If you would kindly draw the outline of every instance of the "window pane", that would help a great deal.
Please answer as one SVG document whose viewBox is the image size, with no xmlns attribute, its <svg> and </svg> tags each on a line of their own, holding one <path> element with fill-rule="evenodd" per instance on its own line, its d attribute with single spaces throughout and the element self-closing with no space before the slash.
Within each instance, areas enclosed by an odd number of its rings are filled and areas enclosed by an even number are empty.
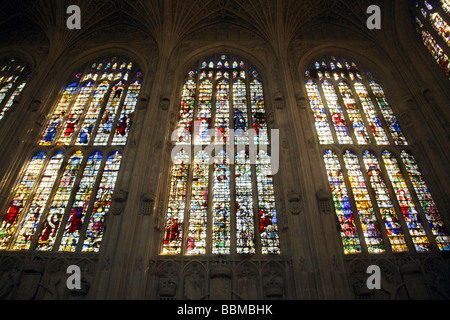
<svg viewBox="0 0 450 320">
<path fill-rule="evenodd" d="M 100 117 L 99 125 L 94 144 L 97 145 L 107 145 L 109 140 L 118 111 L 122 99 L 122 94 L 125 90 L 125 86 L 122 81 L 113 85 L 109 98 L 109 100 L 103 113 Z M 84 138 L 81 137 L 86 133 L 82 131 L 80 134 L 80 143 Z"/>
<path fill-rule="evenodd" d="M 174 162 L 171 177 L 169 195 L 169 199 L 167 211 L 167 216 L 165 226 L 165 230 L 162 254 L 181 254 L 183 231 L 182 227 L 184 220 L 184 214 L 186 203 L 186 196 L 188 172 L 189 155 L 185 151 L 181 151 L 174 160 Z"/>
<path fill-rule="evenodd" d="M 190 208 L 189 227 L 187 237 L 187 254 L 206 254 L 207 222 L 208 196 L 209 168 L 209 156 L 206 152 L 202 151 L 194 157 L 193 172 L 192 191 Z"/>
<path fill-rule="evenodd" d="M 141 89 L 141 81 L 136 81 L 128 87 L 128 90 L 119 118 L 115 131 L 115 134 L 113 140 L 113 145 L 126 145 L 131 127 L 134 113 L 135 109 Z"/>
<path fill-rule="evenodd" d="M 412 239 L 416 249 L 419 252 L 430 251 L 431 247 L 427 237 L 417 210 L 403 176 L 399 168 L 397 161 L 393 155 L 387 151 L 385 151 L 382 156 L 389 176 L 402 212 L 404 218 L 406 222 Z"/>
<path fill-rule="evenodd" d="M 350 136 L 344 115 L 341 107 L 335 90 L 333 85 L 329 81 L 325 81 L 322 85 L 325 97 L 329 111 L 331 115 L 331 119 L 332 119 L 339 143 L 342 144 L 352 144 L 353 142 Z"/>
<path fill-rule="evenodd" d="M 365 144 L 370 144 L 371 142 L 370 138 L 367 132 L 366 127 L 363 120 L 359 109 L 353 96 L 352 90 L 348 84 L 341 80 L 338 84 L 339 89 L 346 107 L 348 115 L 353 127 L 358 144 L 364 145 Z"/>
<path fill-rule="evenodd" d="M 21 225 L 21 228 L 15 241 L 14 250 L 26 250 L 30 248 L 30 245 L 41 217 L 48 201 L 56 180 L 64 158 L 64 152 L 59 152 L 51 158 L 33 198 L 30 206 L 24 220 Z"/>
<path fill-rule="evenodd" d="M 22 212 L 24 209 L 29 198 L 42 167 L 46 156 L 45 152 L 40 152 L 33 156 L 19 185 L 16 190 L 12 201 L 6 213 L 3 217 L 0 232 L 0 249 L 7 249 L 8 246 L 17 227 L 17 224 Z"/>
<path fill-rule="evenodd" d="M 92 92 L 94 88 L 94 83 L 88 82 L 83 85 L 80 92 L 70 113 L 65 121 L 63 130 L 61 136 L 58 141 L 58 144 L 66 145 L 70 144 L 74 133 L 76 132 L 80 119 L 84 112 L 86 106 L 89 102 L 90 97 Z M 97 90 L 97 97 L 99 96 L 99 92 Z"/>
<path fill-rule="evenodd" d="M 417 196 L 421 204 L 429 225 L 430 226 L 434 236 L 436 237 L 436 241 L 441 251 L 446 251 L 450 250 L 450 238 L 446 227 L 439 213 L 436 205 L 414 157 L 409 152 L 403 151 L 401 155 L 402 158 Z"/>
<path fill-rule="evenodd" d="M 360 219 L 362 228 L 369 253 L 381 253 L 385 251 L 384 245 L 377 220 L 374 211 L 372 203 L 359 162 L 358 157 L 353 153 L 347 150 L 344 155 L 344 160 L 348 174 L 358 215 Z"/>
<path fill-rule="evenodd" d="M 88 144 L 93 133 L 96 122 L 102 107 L 104 101 L 107 97 L 106 96 L 110 86 L 108 82 L 103 82 L 98 86 L 96 91 L 94 94 L 87 112 L 79 108 L 80 115 L 75 115 L 76 122 L 77 124 L 82 113 L 85 116 L 76 144 L 81 145 L 86 145 Z M 74 129 L 76 130 L 77 126 L 75 123 Z"/>
<path fill-rule="evenodd" d="M 60 130 L 65 116 L 68 112 L 71 100 L 74 96 L 77 90 L 78 84 L 77 82 L 73 82 L 67 86 L 63 93 L 61 98 L 55 111 L 52 115 L 50 119 L 49 123 L 41 139 L 40 145 L 51 145 L 55 139 L 57 134 Z M 87 84 L 82 86 L 80 95 L 84 95 L 88 94 L 92 87 Z"/>
<path fill-rule="evenodd" d="M 383 222 L 387 231 L 387 235 L 390 241 L 392 252 L 404 252 L 408 251 L 405 239 L 399 220 L 399 218 L 396 213 L 395 208 L 391 200 L 388 189 L 385 184 L 380 166 L 376 157 L 373 153 L 366 151 L 363 156 L 366 168 L 377 202 Z"/>
<path fill-rule="evenodd" d="M 215 158 L 214 172 L 213 211 L 212 249 L 212 254 L 230 254 L 230 203 L 231 199 L 230 186 L 230 173 L 229 156 L 222 150 Z"/>
<path fill-rule="evenodd" d="M 230 108 L 229 101 L 229 86 L 228 81 L 222 80 L 217 84 L 216 99 L 215 119 L 216 137 L 216 143 L 226 143 L 229 136 L 229 120 L 230 116 L 229 109 Z"/>
<path fill-rule="evenodd" d="M 108 157 L 106 162 L 101 180 L 95 200 L 85 238 L 82 251 L 85 252 L 99 252 L 100 246 L 103 236 L 105 218 L 109 211 L 111 203 L 111 199 L 114 191 L 122 159 L 122 155 L 120 152 L 116 151 Z"/>
<path fill-rule="evenodd" d="M 333 139 L 329 125 L 325 108 L 322 102 L 322 99 L 317 85 L 311 80 L 309 80 L 306 86 L 308 94 L 308 98 L 310 102 L 311 108 L 314 114 L 315 124 L 320 144 L 332 144 L 334 143 Z"/>
<path fill-rule="evenodd" d="M 341 229 L 340 233 L 344 248 L 345 254 L 361 253 L 361 246 L 353 214 L 351 207 L 350 200 L 346 185 L 344 180 L 344 176 L 340 165 L 338 156 L 334 152 L 327 150 L 324 155 L 324 160 L 327 171 L 335 209 Z"/>
<path fill-rule="evenodd" d="M 370 84 L 372 90 L 376 98 L 376 100 L 386 122 L 394 140 L 397 145 L 408 145 L 407 141 L 400 127 L 398 120 L 394 114 L 387 100 L 384 92 L 381 86 L 373 80 Z"/>
<path fill-rule="evenodd" d="M 280 254 L 279 239 L 278 224 L 273 182 L 273 177 L 271 168 L 270 157 L 265 151 L 261 150 L 258 155 L 256 168 L 257 178 L 258 201 L 259 205 L 258 208 L 259 214 L 261 246 L 262 254 Z"/>
<path fill-rule="evenodd" d="M 361 82 L 357 81 L 355 84 L 355 88 L 360 100 L 367 118 L 371 130 L 378 145 L 389 145 L 389 141 L 380 119 L 377 114 L 375 107 L 372 101 L 366 88 Z"/>
<path fill-rule="evenodd" d="M 235 168 L 236 200 L 236 222 L 237 228 L 236 232 L 237 244 L 237 254 L 248 253 L 255 253 L 254 232 L 253 198 L 251 167 L 249 158 L 245 151 L 241 151 L 236 154 Z"/>
<path fill-rule="evenodd" d="M 78 244 L 79 239 L 84 220 L 90 201 L 102 160 L 102 155 L 100 152 L 96 152 L 89 157 L 77 192 L 65 227 L 64 232 L 60 246 L 58 251 L 69 251 L 74 252 Z"/>
<path fill-rule="evenodd" d="M 77 151 L 69 159 L 53 200 L 49 208 L 48 217 L 45 222 L 40 236 L 38 241 L 37 250 L 48 251 L 52 249 L 58 232 L 61 221 L 63 217 L 78 174 L 81 163 L 83 159 L 83 154 L 81 151 Z"/>
</svg>

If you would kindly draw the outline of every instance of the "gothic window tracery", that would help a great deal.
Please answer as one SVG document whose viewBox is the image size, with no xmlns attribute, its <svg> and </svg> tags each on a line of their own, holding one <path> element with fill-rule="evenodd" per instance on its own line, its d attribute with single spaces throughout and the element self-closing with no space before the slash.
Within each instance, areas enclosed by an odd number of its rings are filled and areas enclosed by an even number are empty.
<svg viewBox="0 0 450 320">
<path fill-rule="evenodd" d="M 221 54 L 202 61 L 189 72 L 181 91 L 181 105 L 175 138 L 177 147 L 182 148 L 173 161 L 170 178 L 168 199 L 161 253 L 165 255 L 242 254 L 280 254 L 278 225 L 270 154 L 262 149 L 252 161 L 249 148 L 250 137 L 256 146 L 269 145 L 269 139 L 262 79 L 258 72 L 244 60 L 231 55 Z M 234 146 L 233 153 L 226 148 L 226 144 Z M 211 145 L 215 150 L 209 154 Z"/>
<path fill-rule="evenodd" d="M 414 155 L 409 149 L 409 144 L 382 86 L 369 72 L 364 72 L 354 63 L 345 59 L 337 59 L 333 57 L 315 61 L 313 65 L 305 74 L 307 92 L 319 141 L 322 146 L 324 162 L 336 214 L 340 227 L 340 234 L 345 254 L 394 252 L 395 253 L 410 251 L 427 252 L 434 250 L 450 251 L 450 236 Z"/>
<path fill-rule="evenodd" d="M 37 143 L 35 152 L 26 166 L 20 181 L 13 190 L 12 200 L 2 215 L 2 222 L 0 232 L 0 250 L 29 250 L 77 252 L 99 252 L 104 233 L 104 224 L 111 207 L 111 203 L 123 157 L 123 150 L 127 143 L 137 100 L 141 87 L 141 72 L 129 58 L 114 56 L 97 60 L 92 62 L 73 77 L 62 91 Z"/>
</svg>

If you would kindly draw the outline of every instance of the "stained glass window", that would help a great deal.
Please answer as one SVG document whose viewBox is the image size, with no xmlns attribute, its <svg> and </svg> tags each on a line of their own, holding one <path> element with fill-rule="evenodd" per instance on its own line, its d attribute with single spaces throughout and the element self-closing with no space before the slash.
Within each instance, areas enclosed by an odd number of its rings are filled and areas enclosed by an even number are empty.
<svg viewBox="0 0 450 320">
<path fill-rule="evenodd" d="M 16 60 L 13 59 L 8 61 L 0 61 L 0 121 L 7 115 L 11 108 L 13 104 L 21 94 L 25 87 L 28 79 L 30 75 L 29 69 L 27 65 Z"/>
<path fill-rule="evenodd" d="M 325 165 L 336 215 L 340 226 L 340 233 L 345 254 L 393 252 L 397 253 L 411 251 L 428 252 L 434 249 L 449 250 L 449 234 L 413 155 L 404 149 L 408 142 L 385 92 L 382 86 L 370 72 L 364 72 L 353 62 L 333 57 L 327 57 L 314 62 L 305 74 L 306 88 L 319 141 L 323 148 Z M 359 147 L 341 152 L 329 149 L 331 144 L 337 145 L 354 145 Z M 403 160 L 399 162 L 392 152 L 385 150 L 386 146 L 396 149 Z"/>
<path fill-rule="evenodd" d="M 109 211 L 122 160 L 122 148 L 126 145 L 138 96 L 141 88 L 141 73 L 132 62 L 125 58 L 113 57 L 92 62 L 83 71 L 76 74 L 62 92 L 37 143 L 42 151 L 33 156 L 15 190 L 11 204 L 2 214 L 2 225 L 0 231 L 0 249 L 13 250 L 64 251 L 71 252 L 99 252 L 104 232 L 104 223 Z M 88 146 L 95 145 L 94 153 Z M 74 145 L 79 150 L 73 151 Z"/>
<path fill-rule="evenodd" d="M 441 0 L 434 5 L 430 5 L 429 2 L 421 0 L 415 2 L 415 14 L 414 18 L 418 32 L 421 37 L 423 43 L 431 55 L 450 80 L 450 4 L 449 0 Z"/>
<path fill-rule="evenodd" d="M 263 150 L 258 154 L 251 152 L 250 145 L 262 147 L 270 144 L 267 124 L 264 93 L 262 80 L 258 72 L 244 60 L 230 55 L 222 54 L 210 59 L 204 60 L 189 72 L 181 91 L 181 105 L 178 124 L 172 139 L 180 149 L 173 161 L 168 190 L 169 191 L 163 236 L 161 253 L 171 255 L 182 254 L 191 255 L 214 254 L 280 254 L 280 249 L 274 183 L 270 154 Z M 250 141 L 249 136 L 255 137 Z"/>
</svg>

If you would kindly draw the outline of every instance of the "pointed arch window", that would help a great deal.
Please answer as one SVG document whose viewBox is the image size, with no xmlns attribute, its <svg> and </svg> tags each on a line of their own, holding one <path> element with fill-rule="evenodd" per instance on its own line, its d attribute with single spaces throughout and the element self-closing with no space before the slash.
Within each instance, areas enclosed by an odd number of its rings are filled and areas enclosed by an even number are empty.
<svg viewBox="0 0 450 320">
<path fill-rule="evenodd" d="M 439 66 L 445 73 L 450 80 L 450 0 L 426 1 L 428 0 L 414 0 L 413 13 L 417 30 L 421 38 L 423 43 L 427 49 Z"/>
<path fill-rule="evenodd" d="M 234 56 L 222 54 L 200 62 L 189 72 L 182 89 L 181 106 L 175 139 L 179 151 L 174 158 L 171 173 L 168 199 L 161 253 L 167 255 L 238 254 L 280 254 L 278 224 L 270 153 L 261 147 L 252 162 L 252 155 L 249 149 L 249 142 L 253 140 L 256 146 L 269 146 L 263 85 L 258 72 L 244 60 Z M 233 149 L 227 148 L 231 144 Z"/>
<path fill-rule="evenodd" d="M 110 210 L 112 197 L 117 181 L 137 101 L 141 86 L 141 72 L 129 58 L 115 56 L 96 60 L 90 63 L 71 79 L 63 90 L 36 145 L 37 149 L 24 169 L 21 180 L 13 190 L 10 205 L 3 211 L 0 232 L 0 250 L 24 250 L 82 252 L 98 252 L 104 236 L 104 223 Z"/>
<path fill-rule="evenodd" d="M 306 88 L 319 141 L 322 146 L 324 162 L 336 214 L 340 229 L 340 234 L 345 254 L 392 252 L 396 253 L 409 251 L 426 252 L 434 250 L 450 251 L 450 236 L 433 198 L 397 118 L 380 83 L 374 80 L 371 73 L 360 70 L 354 62 L 333 57 L 327 57 L 315 62 L 305 74 L 306 80 Z"/>
<path fill-rule="evenodd" d="M 15 101 L 17 100 L 24 89 L 30 76 L 30 71 L 28 65 L 24 63 L 20 62 L 15 59 L 7 60 L 0 61 L 0 122 L 8 114 Z"/>
</svg>

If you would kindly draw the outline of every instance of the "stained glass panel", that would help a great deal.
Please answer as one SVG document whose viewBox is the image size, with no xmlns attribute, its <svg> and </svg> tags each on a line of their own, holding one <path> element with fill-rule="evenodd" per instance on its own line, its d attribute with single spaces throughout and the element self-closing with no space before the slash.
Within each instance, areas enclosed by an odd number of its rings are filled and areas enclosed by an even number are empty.
<svg viewBox="0 0 450 320">
<path fill-rule="evenodd" d="M 171 175 L 170 186 L 169 199 L 166 219 L 162 254 L 180 254 L 182 248 L 183 230 L 182 226 L 183 226 L 186 204 L 186 196 L 188 172 L 189 154 L 183 150 L 175 157 Z"/>
<path fill-rule="evenodd" d="M 408 249 L 401 225 L 387 187 L 384 181 L 383 175 L 377 157 L 372 153 L 368 151 L 365 151 L 363 156 L 366 169 L 370 180 L 371 186 L 374 191 L 376 199 L 382 219 L 384 223 L 391 246 L 392 252 L 406 252 Z"/>
<path fill-rule="evenodd" d="M 179 130 L 179 133 L 177 141 L 180 143 L 191 143 L 191 141 L 185 141 L 185 138 L 182 132 L 184 131 L 189 132 L 192 136 L 192 128 L 193 124 L 194 110 L 196 95 L 197 84 L 194 80 L 190 78 L 186 82 L 183 88 L 182 95 L 181 107 L 179 117 L 177 129 Z"/>
<path fill-rule="evenodd" d="M 273 181 L 273 177 L 270 157 L 267 152 L 261 150 L 258 156 L 256 168 L 258 199 L 258 212 L 259 214 L 261 246 L 262 254 L 280 254 L 278 223 L 277 212 L 275 204 L 275 199 Z"/>
<path fill-rule="evenodd" d="M 60 225 L 68 204 L 72 190 L 79 172 L 80 167 L 83 160 L 83 153 L 80 151 L 76 151 L 69 159 L 52 202 L 49 207 L 49 212 L 37 244 L 37 250 L 48 251 L 53 248 Z"/>
<path fill-rule="evenodd" d="M 42 214 L 45 209 L 55 183 L 59 173 L 60 168 L 64 159 L 64 152 L 59 152 L 51 158 L 41 179 L 35 194 L 32 200 L 24 221 L 22 222 L 13 247 L 14 250 L 26 250 L 30 248 L 31 241 L 32 241 Z"/>
<path fill-rule="evenodd" d="M 0 231 L 0 249 L 7 249 L 11 241 L 13 234 L 16 230 L 18 221 L 19 220 L 29 198 L 33 190 L 34 185 L 37 179 L 45 160 L 46 153 L 42 151 L 33 156 L 26 169 L 25 173 L 21 180 L 21 181 L 16 190 L 12 201 L 4 216 L 3 215 Z"/>
<path fill-rule="evenodd" d="M 51 145 L 55 140 L 56 136 L 60 130 L 63 124 L 64 118 L 67 113 L 70 106 L 71 101 L 75 94 L 77 90 L 78 84 L 77 82 L 73 82 L 66 87 L 65 91 L 64 91 L 56 109 L 52 115 L 46 129 L 42 136 L 40 144 L 43 145 Z M 92 83 L 87 83 L 81 87 L 81 95 L 83 96 L 89 94 L 92 87 Z"/>
<path fill-rule="evenodd" d="M 401 155 L 414 189 L 419 200 L 428 223 L 437 242 L 438 246 L 441 251 L 450 251 L 450 237 L 447 229 L 442 219 L 428 187 L 413 155 L 408 152 L 403 151 Z"/>
<path fill-rule="evenodd" d="M 414 203 L 410 192 L 407 186 L 403 175 L 400 170 L 397 160 L 390 152 L 384 150 L 382 157 L 398 201 L 404 218 L 405 220 L 415 247 L 418 252 L 430 251 L 431 249 L 430 243 L 423 226 L 421 219 Z"/>
<path fill-rule="evenodd" d="M 126 97 L 116 126 L 115 133 L 113 140 L 113 145 L 126 145 L 131 127 L 134 113 L 135 109 L 141 89 L 141 81 L 136 81 L 129 85 Z"/>
<path fill-rule="evenodd" d="M 236 154 L 235 168 L 236 200 L 236 227 L 237 249 L 237 253 L 240 254 L 255 253 L 254 232 L 254 224 L 252 179 L 251 167 L 249 158 L 245 151 L 241 151 Z"/>
<path fill-rule="evenodd" d="M 210 133 L 209 131 L 211 127 L 212 100 L 213 86 L 211 80 L 205 79 L 207 80 L 202 81 L 199 88 L 199 103 L 198 108 L 197 123 L 195 129 L 196 143 L 203 144 L 209 144 L 211 140 Z"/>
<path fill-rule="evenodd" d="M 355 89 L 358 95 L 367 118 L 371 130 L 378 145 L 389 145 L 389 141 L 380 119 L 377 114 L 376 110 L 371 98 L 370 99 L 369 93 L 365 85 L 358 81 L 356 81 L 354 85 L 355 85 Z"/>
<path fill-rule="evenodd" d="M 0 64 L 0 120 L 2 120 L 10 110 L 11 106 L 12 106 L 15 99 L 20 95 L 24 88 L 29 77 L 28 72 L 28 67 L 24 64 L 13 59 Z"/>
<path fill-rule="evenodd" d="M 370 144 L 371 142 L 370 138 L 368 134 L 362 117 L 359 109 L 353 96 L 352 91 L 350 87 L 347 83 L 343 81 L 339 81 L 338 86 L 348 113 L 349 118 L 353 127 L 358 144 L 362 145 L 365 144 Z"/>
<path fill-rule="evenodd" d="M 202 151 L 195 156 L 192 168 L 193 172 L 192 185 L 192 191 L 190 205 L 190 209 L 189 226 L 187 236 L 187 254 L 205 254 L 206 252 L 207 225 L 208 194 L 209 170 L 209 156 L 206 152 Z"/>
<path fill-rule="evenodd" d="M 338 140 L 340 144 L 352 144 L 353 142 L 348 130 L 347 124 L 335 90 L 333 85 L 328 81 L 324 81 L 322 86 L 327 104 L 334 126 Z"/>
<path fill-rule="evenodd" d="M 83 175 L 71 209 L 65 227 L 63 236 L 59 247 L 59 251 L 68 251 L 73 252 L 76 250 L 80 236 L 80 232 L 83 226 L 84 220 L 92 195 L 93 190 L 96 182 L 98 173 L 100 169 L 101 163 L 103 158 L 101 152 L 95 152 L 89 157 L 83 173 Z"/>
<path fill-rule="evenodd" d="M 94 144 L 97 145 L 108 145 L 108 141 L 111 135 L 116 118 L 122 98 L 122 95 L 125 89 L 125 84 L 121 81 L 113 86 L 110 94 L 108 102 L 103 113 L 100 118 Z M 80 142 L 83 140 L 81 136 L 85 133 L 82 131 L 80 134 Z M 96 119 L 97 123 L 99 121 Z"/>
<path fill-rule="evenodd" d="M 358 158 L 352 151 L 346 151 L 344 154 L 344 160 L 353 194 L 354 201 L 361 224 L 367 247 L 369 253 L 380 253 L 385 252 L 384 244 L 382 238 L 378 222 L 375 215 L 372 203 L 359 162 Z"/>
<path fill-rule="evenodd" d="M 341 228 L 340 232 L 345 254 L 361 253 L 361 246 L 355 221 L 351 206 L 350 200 L 344 178 L 344 175 L 337 155 L 332 150 L 327 150 L 324 155 L 324 159 L 333 199 L 335 211 Z"/>
<path fill-rule="evenodd" d="M 215 119 L 216 137 L 216 143 L 226 143 L 229 136 L 229 120 L 230 116 L 229 93 L 229 84 L 227 80 L 222 80 L 217 84 L 216 99 Z"/>
<path fill-rule="evenodd" d="M 381 86 L 376 81 L 371 81 L 370 86 L 374 94 L 379 107 L 394 140 L 397 145 L 408 145 L 407 141 L 404 135 L 400 126 L 397 118 L 394 114 L 392 109 L 388 102 L 385 94 Z"/>
<path fill-rule="evenodd" d="M 213 217 L 212 240 L 212 254 L 230 254 L 230 228 L 231 224 L 230 217 L 230 199 L 231 194 L 230 191 L 230 173 L 229 156 L 222 150 L 215 158 L 213 192 Z"/>
<path fill-rule="evenodd" d="M 256 133 L 255 139 L 255 143 L 264 145 L 268 144 L 268 129 L 267 124 L 265 107 L 265 103 L 262 83 L 258 79 L 254 79 L 250 84 L 251 107 L 252 113 L 252 127 Z"/>
<path fill-rule="evenodd" d="M 71 121 L 71 123 L 76 123 L 72 130 L 76 132 L 77 128 L 77 123 L 81 121 L 80 117 L 84 116 L 84 120 L 81 126 L 80 132 L 76 144 L 81 145 L 86 145 L 88 144 L 93 133 L 94 127 L 96 123 L 102 107 L 103 103 L 105 99 L 110 86 L 108 82 L 104 82 L 99 85 L 94 93 L 89 107 L 86 112 L 81 108 L 74 112 L 74 122 Z M 67 140 L 60 140 L 61 143 L 68 143 Z M 66 135 L 67 139 L 71 135 Z"/>
<path fill-rule="evenodd" d="M 329 125 L 325 108 L 323 104 L 321 96 L 317 84 L 310 80 L 309 80 L 306 85 L 308 96 L 313 114 L 314 112 L 315 125 L 319 139 L 320 144 L 332 144 L 334 143 L 331 131 Z"/>
<path fill-rule="evenodd" d="M 243 144 L 248 143 L 248 138 L 247 134 L 248 128 L 248 122 L 247 99 L 247 90 L 245 82 L 241 79 L 237 79 L 233 85 L 233 94 L 234 114 L 234 118 L 235 140 L 236 144 Z M 241 129 L 243 134 L 239 135 L 241 132 L 237 133 Z"/>
<path fill-rule="evenodd" d="M 435 12 L 430 14 L 430 20 L 434 29 L 435 29 L 442 38 L 447 45 L 450 46 L 450 27 L 445 20 L 441 17 L 439 13 Z"/>
<path fill-rule="evenodd" d="M 103 238 L 104 230 L 104 225 L 105 219 L 109 211 L 111 203 L 111 199 L 114 191 L 122 159 L 122 155 L 120 152 L 116 151 L 109 156 L 104 167 L 103 173 L 97 193 L 91 215 L 84 241 L 82 252 L 98 252 L 100 249 L 100 245 Z"/>
<path fill-rule="evenodd" d="M 2 120 L 7 113 L 8 113 L 16 98 L 20 95 L 24 88 L 26 84 L 26 82 L 23 82 L 15 89 L 6 103 L 4 107 L 0 112 L 0 120 Z M 1 96 L 2 96 L 2 92 L 0 90 L 0 100 L 3 100 Z"/>
</svg>

